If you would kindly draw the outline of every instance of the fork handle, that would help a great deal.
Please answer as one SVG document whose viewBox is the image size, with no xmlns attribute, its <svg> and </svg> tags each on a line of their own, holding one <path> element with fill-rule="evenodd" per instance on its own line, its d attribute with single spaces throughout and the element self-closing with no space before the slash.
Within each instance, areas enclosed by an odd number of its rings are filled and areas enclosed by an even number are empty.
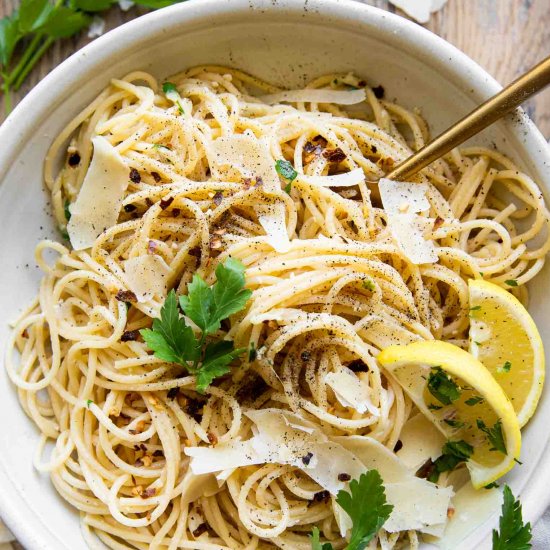
<svg viewBox="0 0 550 550">
<path fill-rule="evenodd" d="M 386 178 L 396 180 L 405 180 L 413 175 L 487 127 L 521 104 L 535 94 L 550 84 L 550 56 L 549 56 L 478 107 L 396 167 Z"/>
</svg>

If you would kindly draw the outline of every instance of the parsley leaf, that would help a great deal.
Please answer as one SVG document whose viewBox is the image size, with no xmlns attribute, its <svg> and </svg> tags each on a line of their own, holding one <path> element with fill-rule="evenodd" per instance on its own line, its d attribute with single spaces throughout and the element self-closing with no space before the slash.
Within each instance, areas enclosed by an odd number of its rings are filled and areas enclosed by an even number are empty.
<svg viewBox="0 0 550 550">
<path fill-rule="evenodd" d="M 530 523 L 523 524 L 521 501 L 516 500 L 509 486 L 505 485 L 503 490 L 504 496 L 502 508 L 502 513 L 499 522 L 499 532 L 493 529 L 493 535 L 492 539 L 493 545 L 493 550 L 528 550 L 532 548 L 531 541 L 532 536 Z"/>
<path fill-rule="evenodd" d="M 477 311 L 481 310 L 481 306 L 479 305 L 473 307 L 472 308 L 471 306 L 470 311 Z"/>
<path fill-rule="evenodd" d="M 505 281 L 505 284 L 512 287 L 517 287 L 518 285 L 518 284 L 517 280 L 513 279 L 510 279 Z"/>
<path fill-rule="evenodd" d="M 482 432 L 486 434 L 488 440 L 494 446 L 489 450 L 496 450 L 502 452 L 503 454 L 507 454 L 504 438 L 502 430 L 502 422 L 499 418 L 492 428 L 487 427 L 485 423 L 481 420 L 479 418 L 476 422 L 477 426 Z"/>
<path fill-rule="evenodd" d="M 109 9 L 114 2 L 114 0 L 71 0 L 69 5 L 73 8 L 87 12 L 98 12 L 103 11 Z"/>
<path fill-rule="evenodd" d="M 188 295 L 179 297 L 179 303 L 187 316 L 192 319 L 202 332 L 198 339 L 193 330 L 180 315 L 176 293 L 172 290 L 168 295 L 162 308 L 160 318 L 153 321 L 152 329 L 142 329 L 140 332 L 149 348 L 154 351 L 155 356 L 165 361 L 180 364 L 189 372 L 196 375 L 196 388 L 201 394 L 217 378 L 229 372 L 229 364 L 247 350 L 244 348 L 234 349 L 233 342 L 224 340 L 206 343 L 206 337 L 220 328 L 221 321 L 244 308 L 251 292 L 243 288 L 245 283 L 244 266 L 237 260 L 229 258 L 216 269 L 217 282 L 210 288 L 201 277 L 196 274 L 188 287 Z"/>
<path fill-rule="evenodd" d="M 469 406 L 473 406 L 477 404 L 481 403 L 485 400 L 481 397 L 479 396 L 475 396 L 470 398 L 465 401 L 465 404 Z"/>
<path fill-rule="evenodd" d="M 202 394 L 215 378 L 222 376 L 230 372 L 228 365 L 236 358 L 247 350 L 244 348 L 234 349 L 233 342 L 224 340 L 208 344 L 205 349 L 202 365 L 197 374 L 197 388 Z"/>
<path fill-rule="evenodd" d="M 435 398 L 444 405 L 451 405 L 453 401 L 457 400 L 460 396 L 460 391 L 456 383 L 439 367 L 434 367 L 431 372 L 428 381 L 428 389 Z"/>
<path fill-rule="evenodd" d="M 463 440 L 457 441 L 447 441 L 442 449 L 442 455 L 435 460 L 433 470 L 429 475 L 427 479 L 433 483 L 437 482 L 441 473 L 454 470 L 457 465 L 468 460 L 472 455 L 474 450 L 472 446 Z"/>
<path fill-rule="evenodd" d="M 484 489 L 488 490 L 494 488 L 498 488 L 499 486 L 500 485 L 496 482 L 493 482 L 483 487 Z"/>
<path fill-rule="evenodd" d="M 364 550 L 389 517 L 393 509 L 392 505 L 386 503 L 386 496 L 382 480 L 377 470 L 373 469 L 361 475 L 358 480 L 352 480 L 349 485 L 350 492 L 342 490 L 338 492 L 336 500 L 351 518 L 353 523 L 350 541 L 346 550 Z"/>
<path fill-rule="evenodd" d="M 320 532 L 318 527 L 314 526 L 312 530 L 312 534 L 310 535 L 311 541 L 311 550 L 333 550 L 332 544 L 328 542 L 321 545 L 320 538 Z"/>
<path fill-rule="evenodd" d="M 507 361 L 506 361 L 502 367 L 497 367 L 497 372 L 502 373 L 506 373 L 510 372 L 512 366 L 511 362 Z"/>
<path fill-rule="evenodd" d="M 375 289 L 375 285 L 373 281 L 369 279 L 364 279 L 362 283 L 363 288 L 364 288 L 370 291 L 374 291 Z"/>
<path fill-rule="evenodd" d="M 64 6 L 59 6 L 54 9 L 42 26 L 40 30 L 53 39 L 65 38 L 73 35 L 79 32 L 90 24 L 91 18 L 84 13 Z"/>
<path fill-rule="evenodd" d="M 162 87 L 164 94 L 174 93 L 178 93 L 177 90 L 176 85 L 171 82 L 165 82 Z"/>
<path fill-rule="evenodd" d="M 46 0 L 23 0 L 20 5 L 19 12 L 19 29 L 22 34 L 30 32 L 39 28 L 43 23 L 53 9 L 52 5 Z"/>
<path fill-rule="evenodd" d="M 275 164 L 275 168 L 278 174 L 282 177 L 287 180 L 291 183 L 296 178 L 298 174 L 290 162 L 285 160 L 277 160 Z"/>
<path fill-rule="evenodd" d="M 196 361 L 199 357 L 199 349 L 192 328 L 186 325 L 185 320 L 180 317 L 176 294 L 173 289 L 168 295 L 164 304 L 161 310 L 161 318 L 153 320 L 153 329 L 143 329 L 140 332 L 149 348 L 155 352 L 155 356 L 165 361 L 177 363 L 185 365 L 187 361 Z"/>
<path fill-rule="evenodd" d="M 70 204 L 71 204 L 67 199 L 64 204 L 64 211 L 65 217 L 67 221 L 70 221 L 71 215 L 70 208 Z"/>
</svg>

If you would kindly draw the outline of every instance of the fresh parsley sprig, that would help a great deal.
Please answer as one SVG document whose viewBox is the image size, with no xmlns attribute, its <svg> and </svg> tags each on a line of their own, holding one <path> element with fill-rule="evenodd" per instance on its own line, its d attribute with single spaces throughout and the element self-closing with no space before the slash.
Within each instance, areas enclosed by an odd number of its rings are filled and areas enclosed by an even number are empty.
<svg viewBox="0 0 550 550">
<path fill-rule="evenodd" d="M 500 452 L 504 454 L 507 454 L 506 446 L 502 429 L 502 423 L 501 418 L 497 420 L 492 428 L 486 426 L 485 421 L 484 423 L 481 419 L 477 419 L 476 424 L 478 428 L 485 434 L 489 442 L 493 446 L 489 449 L 492 451 L 495 450 Z"/>
<path fill-rule="evenodd" d="M 394 506 L 387 503 L 382 479 L 377 470 L 373 469 L 361 475 L 358 480 L 351 480 L 349 486 L 350 491 L 340 490 L 335 500 L 350 517 L 352 521 L 351 537 L 345 550 L 364 550 L 390 516 Z M 333 550 L 331 543 L 325 543 L 321 545 L 318 528 L 314 526 L 311 537 L 312 550 Z"/>
<path fill-rule="evenodd" d="M 69 37 L 77 34 L 92 22 L 92 15 L 107 10 L 119 0 L 21 0 L 19 8 L 10 15 L 0 19 L 0 75 L 2 79 L 2 90 L 4 97 L 4 106 L 7 114 L 11 109 L 11 93 L 19 89 L 34 66 L 56 40 Z M 134 0 L 135 4 L 154 9 L 162 8 L 185 0 Z M 17 46 L 24 42 L 24 46 L 17 59 L 15 57 Z"/>
<path fill-rule="evenodd" d="M 224 264 L 218 265 L 216 272 L 217 282 L 211 287 L 196 273 L 187 288 L 188 295 L 179 297 L 179 307 L 176 293 L 172 290 L 168 295 L 162 308 L 160 317 L 153 321 L 152 329 L 142 329 L 140 332 L 149 348 L 154 351 L 155 356 L 163 360 L 184 366 L 189 373 L 197 375 L 196 387 L 199 392 L 203 393 L 213 380 L 229 372 L 229 364 L 248 349 L 244 348 L 234 349 L 232 341 L 222 340 L 206 342 L 207 337 L 220 330 L 221 322 L 244 308 L 251 294 L 250 290 L 245 289 L 244 267 L 240 261 L 229 257 Z M 180 314 L 180 306 L 186 316 L 192 320 L 201 331 L 199 338 Z"/>
<path fill-rule="evenodd" d="M 529 550 L 532 548 L 531 541 L 532 536 L 530 523 L 524 524 L 522 516 L 522 509 L 520 501 L 516 500 L 509 486 L 505 485 L 503 490 L 504 496 L 502 508 L 502 514 L 499 521 L 499 531 L 493 529 L 493 535 L 492 540 L 493 546 L 493 550 Z"/>
<path fill-rule="evenodd" d="M 442 448 L 442 455 L 437 458 L 433 464 L 433 469 L 429 474 L 427 478 L 430 482 L 436 483 L 439 479 L 441 473 L 454 470 L 460 463 L 468 461 L 474 450 L 472 446 L 462 439 L 458 441 L 447 441 Z"/>
</svg>

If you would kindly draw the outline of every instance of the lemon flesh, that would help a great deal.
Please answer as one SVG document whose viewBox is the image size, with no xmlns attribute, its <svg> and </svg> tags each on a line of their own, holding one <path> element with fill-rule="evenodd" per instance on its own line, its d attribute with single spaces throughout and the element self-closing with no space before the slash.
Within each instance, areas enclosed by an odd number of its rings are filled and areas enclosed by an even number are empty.
<svg viewBox="0 0 550 550">
<path fill-rule="evenodd" d="M 478 280 L 469 280 L 470 300 L 470 353 L 482 362 L 502 388 L 512 403 L 521 427 L 526 424 L 535 411 L 542 391 L 545 374 L 545 363 L 543 345 L 539 332 L 533 320 L 525 308 L 513 295 L 494 284 Z"/>
<path fill-rule="evenodd" d="M 403 346 L 392 346 L 382 351 L 378 356 L 378 361 L 398 382 L 423 414 L 427 416 L 447 438 L 454 441 L 463 440 L 473 446 L 474 451 L 467 463 L 473 486 L 479 488 L 488 485 L 508 472 L 519 458 L 521 449 L 521 433 L 517 417 L 510 401 L 502 389 L 482 363 L 469 353 L 449 343 L 438 341 L 422 341 Z M 437 398 L 430 389 L 435 379 L 443 380 L 444 376 L 457 390 L 454 397 L 449 403 L 441 402 L 441 393 Z M 495 449 L 495 442 L 480 428 L 480 424 L 488 429 L 501 434 L 502 450 Z"/>
</svg>

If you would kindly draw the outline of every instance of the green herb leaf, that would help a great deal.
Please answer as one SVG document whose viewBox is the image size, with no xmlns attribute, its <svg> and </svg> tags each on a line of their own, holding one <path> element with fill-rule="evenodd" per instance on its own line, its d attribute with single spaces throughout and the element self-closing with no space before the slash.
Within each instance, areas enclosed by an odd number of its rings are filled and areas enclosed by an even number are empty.
<svg viewBox="0 0 550 550">
<path fill-rule="evenodd" d="M 517 280 L 513 279 L 510 279 L 505 281 L 505 284 L 512 287 L 517 287 L 518 285 L 518 284 Z"/>
<path fill-rule="evenodd" d="M 434 465 L 434 470 L 430 474 L 427 479 L 433 483 L 437 482 L 441 473 L 454 470 L 458 464 L 468 461 L 474 451 L 473 447 L 463 440 L 457 441 L 447 441 L 442 449 L 442 455 L 435 460 Z"/>
<path fill-rule="evenodd" d="M 359 480 L 352 480 L 349 485 L 350 492 L 342 490 L 338 492 L 336 501 L 350 517 L 353 524 L 349 543 L 347 547 L 348 550 L 364 550 L 391 514 L 393 506 L 386 503 L 386 497 L 382 479 L 376 469 L 372 469 L 361 475 Z"/>
<path fill-rule="evenodd" d="M 285 187 L 284 189 L 286 193 L 290 195 L 292 188 L 292 184 L 290 181 Z"/>
<path fill-rule="evenodd" d="M 257 357 L 257 351 L 255 348 L 254 342 L 251 342 L 250 345 L 248 356 L 248 361 L 251 362 L 255 361 Z"/>
<path fill-rule="evenodd" d="M 498 486 L 500 485 L 496 482 L 493 482 L 489 484 L 483 487 L 483 488 L 487 490 L 500 487 Z"/>
<path fill-rule="evenodd" d="M 435 398 L 444 405 L 449 405 L 460 397 L 460 391 L 456 383 L 439 367 L 434 367 L 431 372 L 428 381 L 428 389 Z"/>
<path fill-rule="evenodd" d="M 64 205 L 64 212 L 66 220 L 68 221 L 71 219 L 71 215 L 70 208 L 69 208 L 71 203 L 67 200 L 65 200 Z"/>
<path fill-rule="evenodd" d="M 375 285 L 373 281 L 369 279 L 364 279 L 362 283 L 363 288 L 364 288 L 370 291 L 374 291 L 375 289 Z"/>
<path fill-rule="evenodd" d="M 98 12 L 103 11 L 109 9 L 116 0 L 70 0 L 69 4 L 71 8 L 87 12 Z"/>
<path fill-rule="evenodd" d="M 470 311 L 477 311 L 481 310 L 481 306 L 479 305 L 473 307 L 472 308 L 471 306 Z"/>
<path fill-rule="evenodd" d="M 502 430 L 502 422 L 499 418 L 492 428 L 488 428 L 482 420 L 478 419 L 476 422 L 477 426 L 482 432 L 486 434 L 488 440 L 494 446 L 489 450 L 496 450 L 502 452 L 503 454 L 507 454 L 504 438 Z"/>
<path fill-rule="evenodd" d="M 64 6 L 58 6 L 49 15 L 47 19 L 41 27 L 41 31 L 50 37 L 55 39 L 69 37 L 79 32 L 90 24 L 91 18 L 87 15 L 83 13 Z"/>
<path fill-rule="evenodd" d="M 481 403 L 485 400 L 481 397 L 479 396 L 475 396 L 470 398 L 465 401 L 465 404 L 469 406 L 473 406 L 477 404 Z"/>
<path fill-rule="evenodd" d="M 275 168 L 278 174 L 291 182 L 296 178 L 298 174 L 290 162 L 285 160 L 277 160 L 275 164 Z"/>
<path fill-rule="evenodd" d="M 213 380 L 230 372 L 228 365 L 236 358 L 246 351 L 246 347 L 235 350 L 231 341 L 226 341 L 222 340 L 207 345 L 204 354 L 202 365 L 197 374 L 197 390 L 202 394 Z"/>
<path fill-rule="evenodd" d="M 178 94 L 177 90 L 176 85 L 171 82 L 164 82 L 162 88 L 165 95 L 166 95 L 170 93 L 174 93 Z"/>
<path fill-rule="evenodd" d="M 11 57 L 16 46 L 21 37 L 19 30 L 18 12 L 16 11 L 10 17 L 6 17 L 0 20 L 0 62 L 4 68 L 9 64 Z"/>
<path fill-rule="evenodd" d="M 506 373 L 510 372 L 512 366 L 511 362 L 507 361 L 506 361 L 502 367 L 497 367 L 497 372 L 502 373 Z"/>
<path fill-rule="evenodd" d="M 457 420 L 449 419 L 444 419 L 443 421 L 448 425 L 456 429 L 462 428 L 465 424 L 464 422 L 461 422 Z"/>
<path fill-rule="evenodd" d="M 184 1 L 186 0 L 134 0 L 134 3 L 141 6 L 150 8 L 157 9 L 170 6 Z"/>
<path fill-rule="evenodd" d="M 188 361 L 194 361 L 198 360 L 200 352 L 192 328 L 186 325 L 184 319 L 180 318 L 176 295 L 173 289 L 168 295 L 164 304 L 161 310 L 161 318 L 153 320 L 153 328 L 139 330 L 149 348 L 155 352 L 155 356 L 165 361 L 186 365 Z"/>
<path fill-rule="evenodd" d="M 90 405 L 93 404 L 93 401 L 89 399 L 88 399 L 86 403 L 88 408 L 89 408 Z"/>
<path fill-rule="evenodd" d="M 52 5 L 46 0 L 23 0 L 20 5 L 19 12 L 19 29 L 22 34 L 27 33 L 37 29 L 42 26 L 53 9 Z"/>
<path fill-rule="evenodd" d="M 532 536 L 530 523 L 524 524 L 522 516 L 522 509 L 520 501 L 516 500 L 509 486 L 505 484 L 503 492 L 504 500 L 503 498 L 502 513 L 499 522 L 499 532 L 493 529 L 493 550 L 528 550 L 532 548 L 531 540 Z"/>
<path fill-rule="evenodd" d="M 431 410 L 440 410 L 444 407 L 433 404 L 429 403 L 431 404 L 428 404 L 428 409 Z"/>
<path fill-rule="evenodd" d="M 332 544 L 328 542 L 321 545 L 320 538 L 320 532 L 318 527 L 314 526 L 312 530 L 312 534 L 310 535 L 311 541 L 311 550 L 333 550 Z"/>
</svg>

